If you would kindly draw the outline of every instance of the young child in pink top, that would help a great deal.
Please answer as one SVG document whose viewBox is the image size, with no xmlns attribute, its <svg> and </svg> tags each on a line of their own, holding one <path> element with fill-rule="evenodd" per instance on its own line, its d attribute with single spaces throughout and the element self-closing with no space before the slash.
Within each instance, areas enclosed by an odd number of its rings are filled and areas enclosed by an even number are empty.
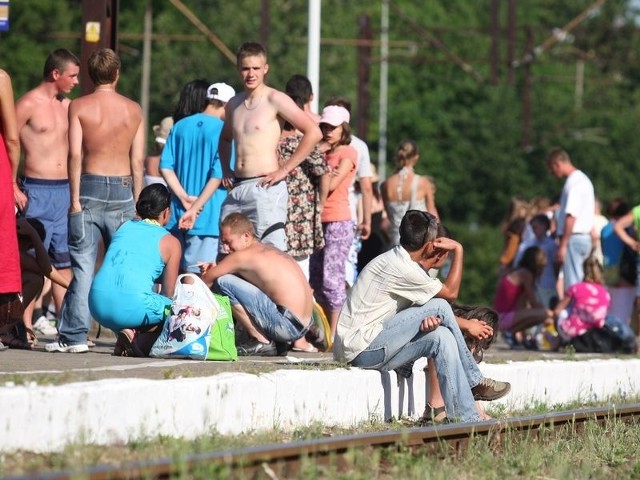
<svg viewBox="0 0 640 480">
<path fill-rule="evenodd" d="M 558 304 L 554 310 L 554 314 L 557 318 L 557 330 L 563 340 L 567 341 L 586 333 L 589 329 L 602 328 L 605 323 L 605 318 L 611 302 L 611 298 L 607 290 L 602 284 L 602 268 L 595 256 L 591 256 L 583 263 L 584 273 L 584 280 L 568 288 L 563 299 Z"/>
<path fill-rule="evenodd" d="M 345 281 L 345 265 L 354 234 L 354 225 L 352 220 L 348 197 L 348 191 L 353 179 L 357 165 L 357 153 L 349 144 L 351 140 L 349 124 L 350 116 L 347 110 L 341 106 L 332 105 L 324 108 L 320 122 L 320 127 L 328 149 L 325 153 L 328 165 L 331 170 L 330 176 L 329 193 L 323 208 L 321 217 L 326 247 L 312 255 L 310 262 L 310 283 L 317 301 L 322 306 L 330 320 L 332 338 L 335 335 L 339 313 L 346 299 Z"/>
</svg>

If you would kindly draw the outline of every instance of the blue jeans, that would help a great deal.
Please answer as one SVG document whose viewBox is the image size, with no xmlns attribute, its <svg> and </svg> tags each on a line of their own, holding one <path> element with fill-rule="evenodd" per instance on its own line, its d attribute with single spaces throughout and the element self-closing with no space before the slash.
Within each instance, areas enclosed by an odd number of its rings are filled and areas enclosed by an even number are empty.
<svg viewBox="0 0 640 480">
<path fill-rule="evenodd" d="M 86 175 L 82 175 L 80 183 L 80 202 L 83 210 L 69 215 L 69 248 L 73 277 L 65 296 L 59 320 L 58 329 L 61 342 L 71 345 L 85 344 L 92 319 L 89 308 L 88 299 L 94 273 L 99 241 L 102 237 L 106 250 L 120 225 L 134 217 L 135 212 L 133 200 L 131 177 Z"/>
<path fill-rule="evenodd" d="M 575 284 L 583 281 L 584 277 L 583 263 L 589 256 L 592 250 L 592 240 L 590 234 L 575 234 L 570 236 L 568 243 L 563 266 L 564 286 L 564 290 Z"/>
<path fill-rule="evenodd" d="M 435 361 L 440 388 L 444 399 L 448 417 L 462 421 L 480 421 L 471 390 L 483 377 L 465 342 L 448 302 L 442 299 L 435 298 L 421 306 L 411 307 L 398 313 L 385 322 L 382 330 L 369 346 L 351 362 L 353 366 L 384 371 L 389 371 L 422 357 L 432 357 Z M 436 316 L 442 320 L 441 325 L 431 332 L 420 332 L 420 325 L 425 317 Z"/>
<path fill-rule="evenodd" d="M 277 305 L 264 293 L 254 285 L 235 275 L 229 274 L 217 278 L 217 291 L 229 297 L 231 305 L 241 304 L 249 314 L 253 322 L 262 333 L 270 340 L 281 342 L 291 342 L 305 336 L 312 319 L 299 319 L 284 307 Z"/>
</svg>

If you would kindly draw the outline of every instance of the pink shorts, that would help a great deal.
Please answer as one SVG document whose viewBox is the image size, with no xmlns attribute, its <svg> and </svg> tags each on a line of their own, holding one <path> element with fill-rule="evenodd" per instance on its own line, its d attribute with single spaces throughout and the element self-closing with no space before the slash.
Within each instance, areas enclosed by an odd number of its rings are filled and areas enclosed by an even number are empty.
<svg viewBox="0 0 640 480">
<path fill-rule="evenodd" d="M 515 316 L 516 312 L 514 311 L 508 312 L 499 312 L 499 331 L 510 331 L 514 325 L 515 321 Z"/>
</svg>

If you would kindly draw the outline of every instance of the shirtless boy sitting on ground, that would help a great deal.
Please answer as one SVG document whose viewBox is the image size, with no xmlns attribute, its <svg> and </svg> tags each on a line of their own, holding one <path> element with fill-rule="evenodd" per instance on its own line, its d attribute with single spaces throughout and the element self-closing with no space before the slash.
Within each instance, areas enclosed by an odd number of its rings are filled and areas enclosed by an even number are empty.
<svg viewBox="0 0 640 480">
<path fill-rule="evenodd" d="M 201 265 L 202 279 L 209 285 L 215 282 L 218 291 L 229 297 L 235 320 L 240 323 L 252 338 L 252 342 L 237 349 L 240 355 L 254 355 L 271 356 L 277 354 L 275 342 L 293 343 L 293 351 L 317 352 L 316 348 L 307 342 L 305 335 L 312 323 L 313 298 L 311 289 L 300 267 L 292 257 L 270 245 L 263 244 L 256 238 L 253 226 L 246 216 L 240 213 L 232 213 L 222 220 L 220 242 L 228 255 L 217 264 L 209 263 Z"/>
</svg>

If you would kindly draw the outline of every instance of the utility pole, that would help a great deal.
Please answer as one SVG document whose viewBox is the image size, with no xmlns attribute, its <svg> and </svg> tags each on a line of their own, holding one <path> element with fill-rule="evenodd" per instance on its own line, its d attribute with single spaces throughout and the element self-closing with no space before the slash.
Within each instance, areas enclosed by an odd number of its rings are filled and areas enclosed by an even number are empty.
<svg viewBox="0 0 640 480">
<path fill-rule="evenodd" d="M 150 90 L 151 55 L 153 20 L 153 13 L 152 0 L 147 0 L 144 22 L 143 56 L 140 103 L 143 111 L 143 117 L 146 124 L 144 149 L 146 154 L 146 146 L 147 148 L 146 135 L 150 122 L 149 118 Z"/>
<path fill-rule="evenodd" d="M 499 82 L 499 64 L 500 54 L 499 50 L 500 42 L 500 21 L 499 17 L 500 7 L 500 0 L 491 0 L 491 37 L 490 60 L 490 66 L 491 70 L 490 83 L 496 86 Z"/>
<path fill-rule="evenodd" d="M 119 0 L 82 0 L 82 21 L 83 29 L 81 45 L 81 56 L 80 79 L 81 94 L 84 95 L 93 91 L 93 85 L 88 74 L 88 59 L 95 50 L 102 48 L 110 48 L 117 52 L 118 42 L 118 14 Z"/>
<path fill-rule="evenodd" d="M 508 23 L 507 32 L 508 43 L 507 56 L 508 73 L 507 82 L 509 86 L 515 86 L 515 64 L 514 66 L 516 51 L 516 21 L 517 15 L 516 10 L 517 4 L 517 0 L 508 0 L 507 25 Z"/>
<path fill-rule="evenodd" d="M 532 81 L 532 75 L 531 70 L 532 66 L 531 62 L 527 62 L 524 66 L 523 73 L 523 77 L 522 100 L 523 104 L 522 109 L 523 122 L 522 131 L 522 147 L 524 151 L 529 151 L 532 145 L 531 132 L 532 102 L 531 104 Z M 525 26 L 526 38 L 526 53 L 533 55 L 534 43 L 533 28 L 529 25 Z"/>
<path fill-rule="evenodd" d="M 269 0 L 261 0 L 261 15 L 260 36 L 260 40 L 262 45 L 269 51 L 269 46 L 268 48 L 269 41 L 270 21 L 269 4 Z"/>
<path fill-rule="evenodd" d="M 381 21 L 381 49 L 380 72 L 380 86 L 379 129 L 378 164 L 378 172 L 381 182 L 386 179 L 387 120 L 388 98 L 388 69 L 389 47 L 389 14 L 390 0 L 382 0 Z"/>
<path fill-rule="evenodd" d="M 320 95 L 319 82 L 320 74 L 319 70 L 320 66 L 321 18 L 321 0 L 309 0 L 308 5 L 308 31 L 307 54 L 307 76 L 311 83 L 313 94 L 313 99 L 311 103 L 311 108 L 313 112 L 319 112 L 318 108 Z"/>
<path fill-rule="evenodd" d="M 358 84 L 357 88 L 358 94 L 358 100 L 356 126 L 356 130 L 359 136 L 363 141 L 367 142 L 368 121 L 370 90 L 370 82 L 371 56 L 373 35 L 369 16 L 365 15 L 360 15 L 358 19 L 360 29 L 359 38 L 367 41 L 358 46 Z"/>
</svg>

